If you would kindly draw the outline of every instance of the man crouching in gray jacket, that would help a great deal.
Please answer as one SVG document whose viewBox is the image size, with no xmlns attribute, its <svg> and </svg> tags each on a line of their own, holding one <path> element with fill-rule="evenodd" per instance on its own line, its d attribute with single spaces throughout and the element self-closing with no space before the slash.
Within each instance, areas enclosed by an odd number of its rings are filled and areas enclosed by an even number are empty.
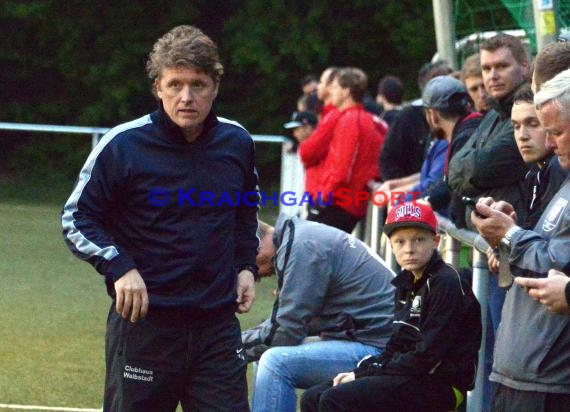
<svg viewBox="0 0 570 412">
<path fill-rule="evenodd" d="M 378 256 L 357 238 L 333 227 L 281 214 L 274 228 L 260 222 L 260 248 L 256 259 L 261 277 L 277 274 L 278 295 L 270 318 L 255 328 L 243 332 L 242 337 L 250 361 L 255 360 L 262 353 L 256 373 L 252 411 L 296 411 L 295 388 L 307 388 L 320 382 L 332 379 L 340 371 L 354 368 L 358 361 L 368 355 L 377 355 L 382 352 L 392 331 L 394 288 L 390 283 L 395 275 Z M 305 340 L 311 335 L 319 338 Z"/>
</svg>

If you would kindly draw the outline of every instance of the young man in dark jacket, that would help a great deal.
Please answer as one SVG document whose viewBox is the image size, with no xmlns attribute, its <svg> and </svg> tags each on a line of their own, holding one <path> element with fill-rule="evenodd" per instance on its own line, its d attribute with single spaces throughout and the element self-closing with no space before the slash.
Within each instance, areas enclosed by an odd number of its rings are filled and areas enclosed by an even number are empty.
<svg viewBox="0 0 570 412">
<path fill-rule="evenodd" d="M 473 388 L 477 366 L 477 355 L 481 340 L 481 328 L 480 307 L 473 293 L 452 267 L 444 263 L 437 251 L 439 237 L 436 233 L 436 218 L 431 208 L 424 204 L 407 203 L 393 208 L 388 215 L 384 230 L 389 237 L 397 262 L 405 269 L 392 281 L 396 288 L 394 320 L 394 331 L 382 355 L 363 359 L 354 371 L 338 374 L 331 383 L 317 385 L 304 393 L 301 405 L 302 412 L 317 411 L 325 412 L 336 411 L 433 412 L 438 412 L 455 409 L 464 399 L 466 391 Z"/>
</svg>

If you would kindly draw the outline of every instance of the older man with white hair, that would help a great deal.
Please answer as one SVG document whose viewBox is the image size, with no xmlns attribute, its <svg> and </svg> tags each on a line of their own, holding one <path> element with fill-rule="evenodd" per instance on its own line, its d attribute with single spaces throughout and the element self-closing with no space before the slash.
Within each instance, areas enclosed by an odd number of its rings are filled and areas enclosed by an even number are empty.
<svg viewBox="0 0 570 412">
<path fill-rule="evenodd" d="M 525 230 L 516 225 L 516 215 L 511 205 L 503 201 L 495 202 L 489 198 L 481 200 L 476 207 L 478 215 L 472 214 L 473 223 L 492 246 L 498 246 L 502 253 L 508 253 L 512 275 L 533 278 L 529 284 L 526 280 L 516 281 L 527 289 L 513 287 L 508 291 L 495 348 L 495 358 L 491 380 L 500 383 L 493 402 L 493 411 L 570 411 L 570 316 L 549 313 L 549 308 L 541 303 L 548 304 L 552 302 L 532 291 L 531 296 L 540 301 L 535 303 L 524 291 L 534 287 L 534 279 L 543 280 L 550 273 L 549 282 L 560 295 L 560 288 L 568 289 L 568 275 L 570 271 L 570 178 L 567 178 L 549 204 L 533 230 Z M 546 146 L 553 149 L 563 169 L 570 170 L 570 69 L 562 72 L 544 84 L 534 99 L 539 119 L 547 134 Z"/>
</svg>

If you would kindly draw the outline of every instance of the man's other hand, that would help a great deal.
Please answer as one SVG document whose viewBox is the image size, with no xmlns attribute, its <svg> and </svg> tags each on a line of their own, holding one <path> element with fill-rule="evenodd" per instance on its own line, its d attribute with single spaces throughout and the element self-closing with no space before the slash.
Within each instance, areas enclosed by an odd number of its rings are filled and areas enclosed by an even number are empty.
<svg viewBox="0 0 570 412">
<path fill-rule="evenodd" d="M 251 308 L 255 299 L 255 282 L 253 273 L 248 270 L 243 270 L 239 272 L 237 282 L 237 298 L 236 302 L 238 303 L 237 313 L 247 313 Z"/>
<path fill-rule="evenodd" d="M 137 269 L 131 269 L 114 283 L 116 295 L 116 310 L 124 319 L 128 319 L 133 323 L 145 317 L 148 312 L 149 302 L 147 290 L 145 283 Z"/>
</svg>

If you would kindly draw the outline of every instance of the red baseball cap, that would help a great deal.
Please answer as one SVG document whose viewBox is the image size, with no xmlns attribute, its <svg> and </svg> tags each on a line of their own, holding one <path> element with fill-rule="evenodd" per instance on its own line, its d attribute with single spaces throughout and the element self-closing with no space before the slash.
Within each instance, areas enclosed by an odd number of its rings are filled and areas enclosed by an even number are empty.
<svg viewBox="0 0 570 412">
<path fill-rule="evenodd" d="M 390 211 L 388 215 L 383 229 L 389 238 L 393 231 L 400 228 L 409 227 L 418 227 L 432 232 L 437 234 L 437 219 L 431 207 L 427 205 L 414 202 L 409 202 L 393 207 Z"/>
</svg>

